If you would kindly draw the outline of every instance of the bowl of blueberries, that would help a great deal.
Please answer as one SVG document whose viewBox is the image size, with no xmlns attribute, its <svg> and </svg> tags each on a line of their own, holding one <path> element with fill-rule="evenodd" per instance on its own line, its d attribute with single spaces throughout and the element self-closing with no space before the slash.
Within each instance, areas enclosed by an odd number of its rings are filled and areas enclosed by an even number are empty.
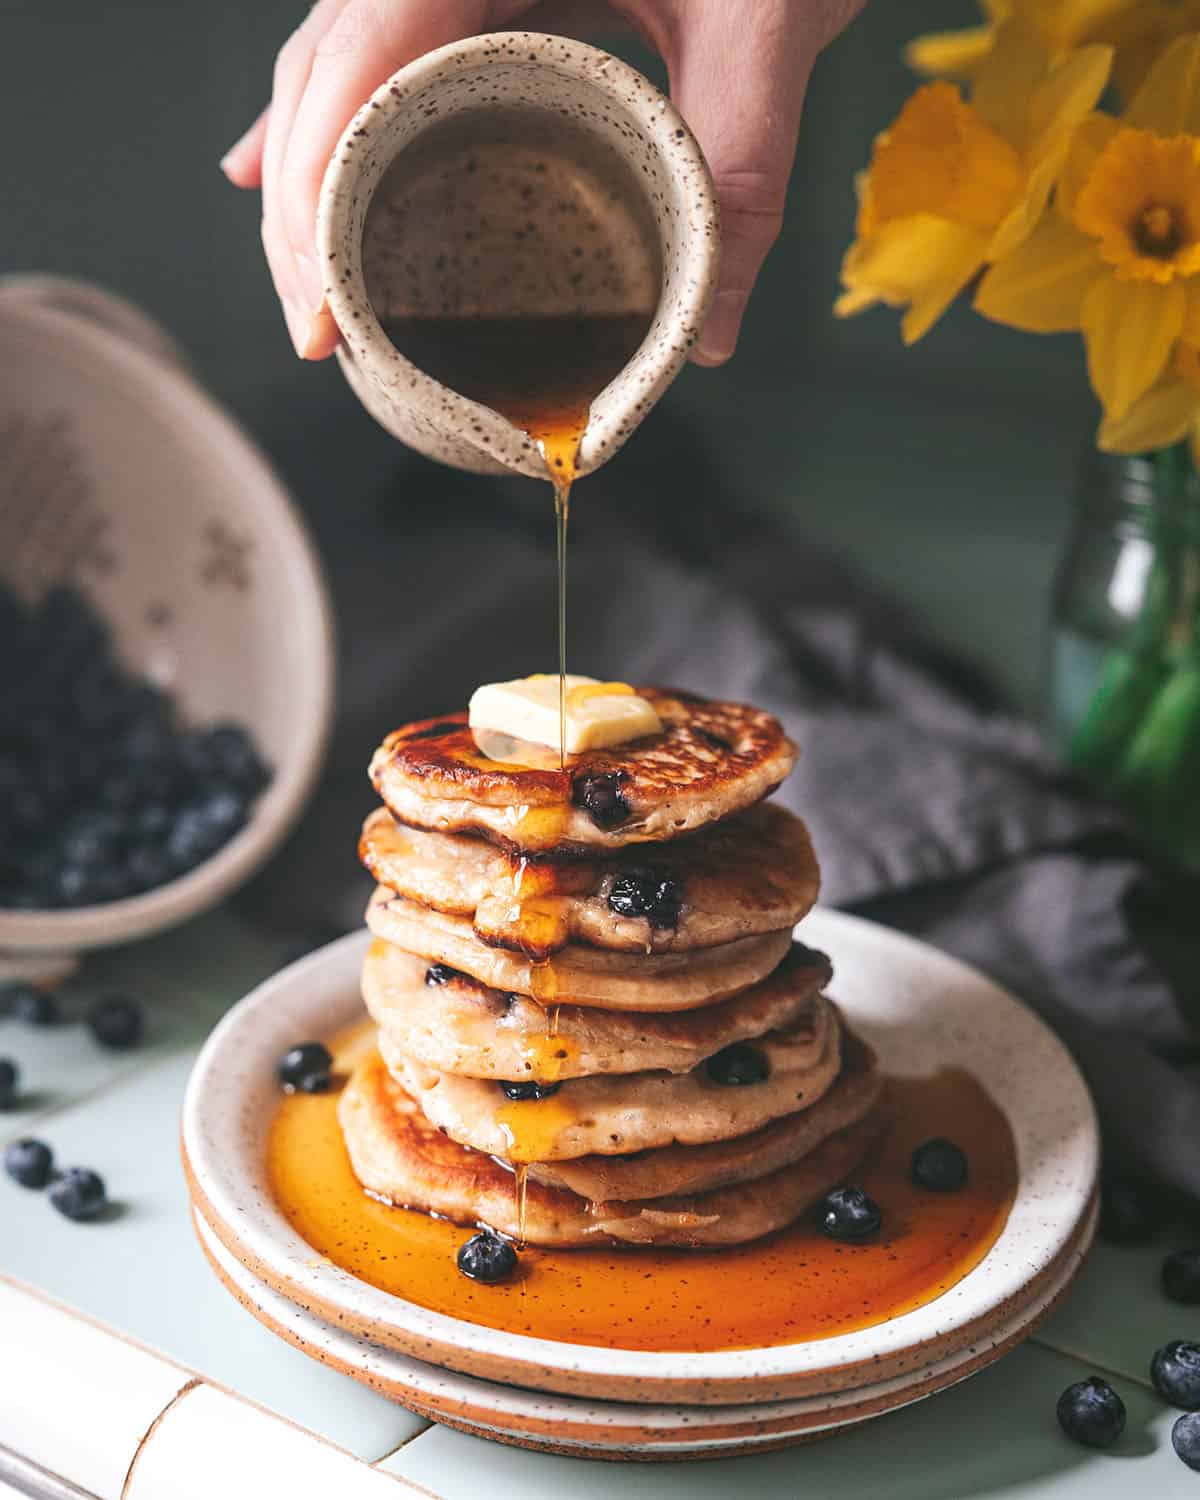
<svg viewBox="0 0 1200 1500">
<path fill-rule="evenodd" d="M 38 960 L 130 940 L 174 924 L 220 900 L 262 864 L 298 817 L 320 767 L 332 713 L 335 659 L 331 615 L 320 565 L 284 487 L 245 435 L 194 381 L 165 341 L 142 339 L 114 301 L 92 289 L 86 311 L 9 284 L 0 288 L 0 974 L 38 971 Z"/>
</svg>

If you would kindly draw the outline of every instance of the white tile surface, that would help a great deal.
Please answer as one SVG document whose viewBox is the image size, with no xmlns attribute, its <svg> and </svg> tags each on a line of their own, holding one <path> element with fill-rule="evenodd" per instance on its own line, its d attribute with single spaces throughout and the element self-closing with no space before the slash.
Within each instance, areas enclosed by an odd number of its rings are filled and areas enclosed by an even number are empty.
<svg viewBox="0 0 1200 1500">
<path fill-rule="evenodd" d="M 129 1480 L 124 1500 L 211 1500 L 223 1496 L 260 1500 L 283 1494 L 291 1500 L 389 1500 L 419 1491 L 296 1428 L 211 1386 L 201 1385 L 187 1392 L 165 1415 L 144 1445 Z"/>
<path fill-rule="evenodd" d="M 557 1457 L 501 1446 L 436 1426 L 409 1443 L 380 1467 L 413 1479 L 446 1500 L 515 1497 L 526 1500 L 732 1500 L 984 1500 L 1197 1500 L 1200 1477 L 1185 1468 L 1170 1448 L 1169 1430 L 1175 1415 L 1146 1390 L 1130 1382 L 1119 1387 L 1129 1412 L 1128 1428 L 1114 1451 L 1100 1454 L 1071 1444 L 1060 1432 L 1053 1411 L 1063 1387 L 1089 1373 L 1085 1366 L 1028 1344 L 983 1373 L 942 1394 L 839 1435 L 776 1453 L 695 1463 L 619 1464 Z"/>
<path fill-rule="evenodd" d="M 0 1328 L 3 1332 L 4 1357 L 0 1362 L 0 1443 L 104 1500 L 119 1500 L 127 1471 L 141 1440 L 156 1417 L 190 1379 L 188 1372 L 5 1282 L 0 1282 Z"/>
</svg>

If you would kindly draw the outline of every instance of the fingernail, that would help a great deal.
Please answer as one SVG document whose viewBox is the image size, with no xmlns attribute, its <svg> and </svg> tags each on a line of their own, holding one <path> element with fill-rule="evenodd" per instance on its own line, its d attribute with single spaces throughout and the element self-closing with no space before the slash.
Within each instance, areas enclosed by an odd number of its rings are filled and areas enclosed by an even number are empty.
<svg viewBox="0 0 1200 1500">
<path fill-rule="evenodd" d="M 746 300 L 739 293 L 718 293 L 698 342 L 693 351 L 693 358 L 696 362 L 707 365 L 718 365 L 729 359 L 734 352 Z"/>
<path fill-rule="evenodd" d="M 295 299 L 285 297 L 282 304 L 286 323 L 296 353 L 300 358 L 305 358 L 305 351 L 309 346 L 313 319 Z"/>
<path fill-rule="evenodd" d="M 301 357 L 306 360 L 325 358 L 336 347 L 340 337 L 336 322 L 326 302 L 322 300 L 320 307 L 310 317 L 303 347 L 300 351 Z"/>
</svg>

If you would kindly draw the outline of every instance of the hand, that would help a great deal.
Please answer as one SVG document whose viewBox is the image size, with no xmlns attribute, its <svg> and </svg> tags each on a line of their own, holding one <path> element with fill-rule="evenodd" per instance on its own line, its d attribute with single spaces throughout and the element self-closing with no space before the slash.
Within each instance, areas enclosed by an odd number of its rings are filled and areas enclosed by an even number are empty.
<svg viewBox="0 0 1200 1500">
<path fill-rule="evenodd" d="M 659 52 L 668 66 L 672 96 L 695 133 L 713 171 L 722 213 L 722 267 L 714 305 L 692 358 L 704 365 L 720 365 L 733 353 L 748 297 L 763 261 L 779 233 L 806 85 L 817 53 L 860 9 L 865 0 L 610 0 L 609 9 L 634 25 Z M 328 357 L 339 341 L 338 329 L 324 301 L 315 251 L 316 205 L 325 168 L 343 129 L 369 95 L 397 69 L 436 47 L 482 32 L 519 25 L 552 30 L 555 18 L 579 23 L 581 6 L 530 0 L 319 0 L 277 56 L 270 106 L 221 161 L 227 177 L 239 187 L 263 189 L 263 245 L 297 353 L 308 360 Z"/>
</svg>

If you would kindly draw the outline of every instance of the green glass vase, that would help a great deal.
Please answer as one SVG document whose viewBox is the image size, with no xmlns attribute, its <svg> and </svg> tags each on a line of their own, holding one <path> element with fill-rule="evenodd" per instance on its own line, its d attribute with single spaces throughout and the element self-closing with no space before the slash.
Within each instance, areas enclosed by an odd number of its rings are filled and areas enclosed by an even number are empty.
<svg viewBox="0 0 1200 1500">
<path fill-rule="evenodd" d="M 1049 653 L 1049 703 L 1054 736 L 1067 761 L 1128 807 L 1154 843 L 1189 868 L 1200 868 L 1200 479 L 1187 444 L 1135 458 L 1090 457 L 1084 470 L 1076 522 L 1056 580 Z"/>
</svg>

